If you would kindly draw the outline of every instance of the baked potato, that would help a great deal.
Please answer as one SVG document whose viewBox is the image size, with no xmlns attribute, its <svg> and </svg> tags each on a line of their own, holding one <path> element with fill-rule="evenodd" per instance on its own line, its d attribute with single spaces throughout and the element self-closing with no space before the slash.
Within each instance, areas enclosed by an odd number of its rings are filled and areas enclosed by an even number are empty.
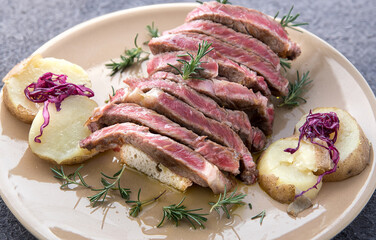
<svg viewBox="0 0 376 240">
<path fill-rule="evenodd" d="M 259 183 L 262 189 L 274 199 L 282 203 L 289 203 L 293 202 L 297 194 L 308 189 L 316 184 L 319 175 L 333 167 L 329 154 L 329 152 L 324 148 L 305 140 L 301 140 L 300 148 L 293 154 L 283 151 L 288 148 L 294 148 L 298 145 L 299 136 L 292 136 L 290 137 L 280 139 L 271 144 L 262 154 L 259 159 L 257 167 L 259 172 Z M 317 187 L 317 189 L 313 189 L 305 193 L 304 196 L 314 200 L 320 189 L 322 184 L 321 182 Z"/>
<path fill-rule="evenodd" d="M 49 72 L 57 74 L 64 74 L 68 76 L 67 82 L 83 85 L 84 83 L 86 87 L 91 87 L 91 83 L 89 79 L 88 75 L 84 69 L 77 65 L 62 59 L 50 58 L 43 58 L 38 54 L 24 60 L 18 64 L 4 77 L 3 96 L 4 102 L 6 106 L 12 114 L 22 121 L 28 123 L 32 122 L 39 109 L 42 104 L 34 103 L 27 99 L 24 93 L 24 89 L 30 84 L 37 81 L 44 73 Z"/>
<path fill-rule="evenodd" d="M 334 107 L 321 107 L 313 109 L 312 113 L 322 113 L 335 112 L 339 118 L 340 124 L 337 140 L 335 145 L 340 154 L 340 158 L 336 172 L 324 176 L 324 181 L 340 181 L 361 173 L 370 161 L 370 144 L 362 129 L 354 118 L 346 111 L 342 109 Z M 299 128 L 304 124 L 307 115 L 304 115 L 295 126 L 294 134 L 299 134 Z"/>
<path fill-rule="evenodd" d="M 38 139 L 42 141 L 39 143 L 35 141 L 35 137 L 40 134 L 40 126 L 44 123 L 43 112 L 43 107 L 40 109 L 32 123 L 29 133 L 29 145 L 32 152 L 41 158 L 59 164 L 70 164 L 79 163 L 93 156 L 96 152 L 81 148 L 79 145 L 79 141 L 90 135 L 90 131 L 84 124 L 91 115 L 94 109 L 98 106 L 96 102 L 84 96 L 79 96 L 78 95 L 68 97 L 62 102 L 60 111 L 57 111 L 54 104 L 50 103 L 48 107 L 50 118 L 49 124 L 44 128 L 42 136 Z"/>
</svg>

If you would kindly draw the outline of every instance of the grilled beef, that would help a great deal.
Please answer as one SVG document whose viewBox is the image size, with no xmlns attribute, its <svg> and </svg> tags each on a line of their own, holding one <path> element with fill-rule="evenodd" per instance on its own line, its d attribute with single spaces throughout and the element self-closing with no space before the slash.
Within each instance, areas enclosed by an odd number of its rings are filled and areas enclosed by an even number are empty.
<svg viewBox="0 0 376 240">
<path fill-rule="evenodd" d="M 290 40 L 287 33 L 280 23 L 279 23 L 267 15 L 255 10 L 239 6 L 218 3 L 218 2 L 213 1 L 211 2 L 206 2 L 196 8 L 187 15 L 186 22 L 202 19 L 209 20 L 225 25 L 239 32 L 249 34 L 265 43 L 275 52 L 281 57 L 290 59 L 294 59 L 300 55 L 301 51 L 298 45 Z"/>
<path fill-rule="evenodd" d="M 269 87 L 273 95 L 278 96 L 283 96 L 287 95 L 288 91 L 288 80 L 281 75 L 280 71 L 275 69 L 272 64 L 259 57 L 259 56 L 249 52 L 245 52 L 244 49 L 229 44 L 210 36 L 205 35 L 196 33 L 179 33 L 175 35 L 180 35 L 183 37 L 188 37 L 197 41 L 196 44 L 200 42 L 205 41 L 211 43 L 215 51 L 239 64 L 243 65 L 263 76 Z"/>
<path fill-rule="evenodd" d="M 236 82 L 245 86 L 252 88 L 256 91 L 259 91 L 268 97 L 270 95 L 270 91 L 268 87 L 263 78 L 264 77 L 257 76 L 257 74 L 246 67 L 242 65 L 239 65 L 225 57 L 216 51 L 212 51 L 208 53 L 208 56 L 218 62 L 219 68 L 219 75 L 226 77 L 229 81 Z M 169 35 L 165 35 L 157 38 L 153 38 L 149 43 L 149 47 L 154 55 L 155 54 L 171 51 L 184 51 L 197 52 L 199 41 L 196 39 L 188 37 L 183 35 L 175 34 L 171 34 Z"/>
<path fill-rule="evenodd" d="M 272 64 L 274 68 L 278 71 L 280 68 L 280 60 L 278 56 L 265 44 L 249 35 L 234 31 L 234 30 L 223 25 L 211 21 L 203 20 L 197 20 L 195 21 L 188 22 L 174 29 L 170 30 L 164 32 L 163 35 L 169 34 L 173 34 L 185 32 L 191 32 L 209 35 L 234 46 L 243 48 L 250 54 L 255 54 L 259 57 Z"/>
<path fill-rule="evenodd" d="M 111 103 L 99 108 L 97 108 L 87 123 L 89 128 L 93 132 L 100 129 L 117 123 L 130 122 L 136 123 L 148 127 L 153 132 L 170 137 L 171 138 L 190 147 L 216 166 L 220 169 L 231 173 L 235 175 L 239 174 L 239 155 L 232 149 L 224 147 L 209 140 L 205 139 L 205 137 L 199 136 L 193 132 L 173 122 L 164 116 L 159 114 L 154 111 L 132 103 L 112 104 Z"/>
<path fill-rule="evenodd" d="M 230 128 L 226 124 L 218 122 L 209 118 L 205 117 L 202 113 L 191 107 L 187 104 L 172 96 L 158 89 L 153 89 L 147 93 L 143 93 L 138 89 L 131 91 L 124 89 L 122 89 L 117 91 L 116 95 L 110 101 L 114 103 L 133 102 L 145 107 L 152 109 L 168 117 L 174 121 L 182 125 L 187 127 L 200 135 L 204 135 L 219 143 L 232 148 L 241 155 L 242 159 L 241 164 L 241 172 L 240 177 L 245 183 L 250 184 L 255 182 L 257 177 L 257 171 L 252 156 L 238 135 Z"/>
<path fill-rule="evenodd" d="M 154 88 L 158 88 L 180 99 L 205 115 L 213 119 L 226 124 L 239 134 L 243 141 L 249 149 L 252 149 L 253 137 L 253 131 L 247 115 L 243 111 L 229 110 L 221 107 L 212 99 L 195 91 L 195 90 L 184 84 L 170 81 L 168 80 L 157 79 L 148 81 L 139 81 L 139 79 L 129 78 L 123 81 L 133 89 L 138 88 L 145 92 Z"/>
<path fill-rule="evenodd" d="M 79 146 L 89 149 L 96 149 L 100 151 L 104 151 L 127 144 L 132 145 L 149 155 L 153 160 L 162 164 L 173 172 L 179 175 L 187 178 L 199 185 L 205 187 L 210 187 L 214 193 L 223 193 L 225 188 L 230 189 L 235 183 L 223 174 L 216 166 L 207 161 L 199 154 L 186 146 L 175 141 L 167 137 L 148 132 L 147 128 L 136 125 L 132 123 L 121 123 L 100 129 L 81 141 Z"/>
<path fill-rule="evenodd" d="M 231 82 L 215 79 L 207 79 L 203 80 L 197 79 L 191 79 L 183 80 L 181 76 L 165 72 L 156 72 L 151 77 L 151 79 L 168 79 L 176 82 L 180 82 L 186 84 L 197 91 L 210 97 L 222 106 L 232 109 L 236 109 L 247 110 L 250 122 L 264 131 L 266 135 L 271 135 L 274 117 L 274 110 L 273 105 L 269 103 L 267 98 L 262 95 L 258 92 L 256 94 L 251 90 L 239 84 Z M 257 145 L 258 143 L 253 142 L 253 146 Z M 146 79 L 139 79 L 140 82 Z M 262 144 L 258 145 L 262 147 Z"/>
<path fill-rule="evenodd" d="M 157 54 L 150 59 L 147 64 L 147 71 L 149 76 L 158 71 L 165 71 L 174 73 L 179 74 L 178 69 L 180 70 L 182 66 L 182 63 L 176 60 L 184 60 L 189 61 L 190 59 L 186 52 L 167 52 L 165 53 Z M 204 57 L 200 66 L 202 68 L 197 71 L 198 76 L 192 75 L 194 77 L 213 78 L 218 76 L 218 65 L 212 58 L 208 57 Z M 196 54 L 191 53 L 193 57 Z"/>
</svg>

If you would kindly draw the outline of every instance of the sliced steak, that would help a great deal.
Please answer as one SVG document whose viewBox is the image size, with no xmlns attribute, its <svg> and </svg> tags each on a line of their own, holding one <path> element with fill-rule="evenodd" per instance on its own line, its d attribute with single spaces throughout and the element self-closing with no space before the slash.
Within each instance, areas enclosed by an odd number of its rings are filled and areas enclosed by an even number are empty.
<svg viewBox="0 0 376 240">
<path fill-rule="evenodd" d="M 240 177 L 245 183 L 250 184 L 256 182 L 257 174 L 256 166 L 250 153 L 238 135 L 229 127 L 225 124 L 216 121 L 206 117 L 200 112 L 174 97 L 158 89 L 153 89 L 145 94 L 137 88 L 132 91 L 125 89 L 119 90 L 111 101 L 115 103 L 130 102 L 136 103 L 140 105 L 154 110 L 168 117 L 183 126 L 187 127 L 200 135 L 204 135 L 219 143 L 232 148 L 241 155 L 242 159 L 241 164 L 241 172 Z"/>
<path fill-rule="evenodd" d="M 163 35 L 170 34 L 185 32 L 191 32 L 209 35 L 234 46 L 243 48 L 244 49 L 251 54 L 255 54 L 265 60 L 272 64 L 275 69 L 279 72 L 280 66 L 280 60 L 278 56 L 268 46 L 257 39 L 249 35 L 234 31 L 234 30 L 223 25 L 211 21 L 203 20 L 197 20 L 195 21 L 188 22 L 174 29 L 164 32 Z"/>
<path fill-rule="evenodd" d="M 175 68 L 181 70 L 183 64 L 177 60 L 181 59 L 189 62 L 190 58 L 186 52 L 181 51 L 177 52 L 167 52 L 155 55 L 148 61 L 147 66 L 147 71 L 149 76 L 158 71 L 163 71 L 172 72 L 176 74 L 180 74 Z M 197 76 L 193 75 L 193 77 L 213 78 L 218 76 L 218 65 L 212 58 L 208 57 L 203 57 L 200 65 L 201 69 L 197 71 Z M 189 53 L 193 56 L 196 55 L 193 53 Z"/>
<path fill-rule="evenodd" d="M 250 151 L 252 149 L 253 137 L 253 130 L 247 115 L 243 111 L 229 110 L 221 107 L 212 99 L 195 91 L 195 90 L 184 84 L 167 80 L 158 79 L 147 81 L 139 81 L 139 79 L 133 78 L 129 78 L 123 81 L 133 89 L 138 88 L 145 92 L 146 92 L 154 88 L 160 89 L 180 99 L 205 115 L 213 119 L 226 124 L 239 134 L 239 135 Z"/>
<path fill-rule="evenodd" d="M 201 155 L 207 160 L 217 166 L 221 170 L 227 171 L 235 175 L 239 174 L 239 162 L 240 158 L 238 154 L 232 149 L 224 147 L 218 144 L 199 136 L 193 132 L 173 122 L 164 116 L 159 114 L 152 110 L 145 108 L 133 103 L 124 103 L 120 104 L 108 104 L 96 109 L 93 114 L 87 122 L 89 129 L 93 132 L 105 127 L 116 124 L 117 123 L 130 122 L 136 123 L 148 127 L 153 132 L 170 137 L 171 138 L 190 147 Z"/>
<path fill-rule="evenodd" d="M 166 72 L 156 72 L 150 77 L 153 79 L 168 79 L 177 82 L 185 83 L 186 84 L 197 91 L 210 97 L 215 100 L 219 104 L 227 108 L 234 109 L 247 110 L 248 117 L 253 126 L 257 126 L 265 132 L 269 136 L 272 132 L 274 117 L 274 108 L 267 98 L 258 92 L 256 94 L 251 90 L 239 84 L 231 82 L 215 79 L 207 79 L 203 80 L 197 79 L 191 79 L 183 80 L 181 76 Z M 139 81 L 148 80 L 150 79 L 139 79 Z M 257 143 L 253 143 L 254 147 Z"/>
<path fill-rule="evenodd" d="M 100 151 L 110 150 L 114 146 L 119 147 L 125 144 L 130 144 L 149 155 L 153 160 L 162 164 L 173 172 L 179 175 L 187 178 L 199 185 L 205 187 L 210 187 L 214 193 L 224 193 L 225 185 L 228 190 L 234 185 L 233 181 L 227 177 L 214 165 L 204 159 L 203 157 L 186 146 L 175 141 L 167 137 L 151 133 L 147 131 L 139 130 L 139 126 L 132 123 L 122 123 L 103 128 L 95 132 L 80 142 L 81 147 L 89 149 L 96 149 Z"/>
<path fill-rule="evenodd" d="M 244 49 L 229 44 L 217 39 L 213 37 L 202 34 L 194 33 L 178 33 L 175 35 L 180 35 L 194 39 L 196 39 L 197 43 L 204 41 L 211 43 L 215 51 L 239 64 L 243 65 L 263 76 L 269 87 L 273 95 L 278 96 L 283 96 L 287 95 L 288 91 L 288 87 L 289 81 L 281 75 L 280 71 L 275 69 L 273 65 L 269 62 L 261 58 L 257 55 L 249 52 L 245 52 Z"/>
<path fill-rule="evenodd" d="M 219 76 L 225 76 L 229 81 L 236 82 L 240 84 L 251 88 L 256 91 L 260 91 L 263 95 L 270 96 L 270 91 L 263 77 L 257 76 L 257 74 L 246 67 L 242 65 L 240 67 L 239 65 L 220 54 L 216 51 L 212 51 L 208 53 L 208 56 L 218 62 L 219 68 Z M 153 38 L 149 43 L 149 47 L 153 54 L 157 54 L 165 52 L 174 51 L 186 51 L 197 52 L 198 46 L 200 42 L 195 39 L 179 34 L 172 34 L 168 35 L 165 35 L 157 38 Z"/>
<path fill-rule="evenodd" d="M 223 4 L 213 1 L 211 2 L 206 2 L 189 13 L 186 18 L 186 22 L 202 19 L 209 20 L 225 25 L 239 32 L 249 34 L 265 43 L 282 58 L 294 59 L 300 55 L 301 51 L 298 45 L 290 40 L 287 33 L 280 23 L 279 23 L 267 15 L 256 10 L 234 5 Z"/>
</svg>

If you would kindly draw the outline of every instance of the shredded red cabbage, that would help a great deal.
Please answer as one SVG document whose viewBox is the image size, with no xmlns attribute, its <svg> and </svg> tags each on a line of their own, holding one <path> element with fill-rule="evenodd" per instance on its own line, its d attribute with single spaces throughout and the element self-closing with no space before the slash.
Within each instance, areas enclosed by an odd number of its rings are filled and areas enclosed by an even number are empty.
<svg viewBox="0 0 376 240">
<path fill-rule="evenodd" d="M 55 103 L 56 110 L 59 111 L 61 110 L 61 104 L 64 99 L 72 95 L 78 95 L 90 97 L 94 97 L 94 92 L 89 88 L 88 88 L 83 85 L 78 85 L 71 83 L 66 83 L 67 75 L 60 75 L 49 72 L 44 74 L 39 78 L 37 82 L 32 83 L 25 88 L 24 92 L 27 98 L 31 101 L 37 103 L 44 103 L 43 112 L 44 123 L 40 126 L 40 134 L 34 138 L 34 141 L 39 143 L 42 141 L 39 139 L 43 133 L 43 129 L 49 124 L 50 116 L 48 111 L 48 107 L 49 103 Z"/>
<path fill-rule="evenodd" d="M 306 119 L 306 121 L 299 129 L 300 133 L 299 137 L 298 146 L 295 148 L 288 148 L 283 151 L 293 154 L 299 149 L 300 143 L 303 138 L 304 137 L 308 139 L 314 144 L 318 145 L 328 150 L 330 157 L 334 164 L 334 166 L 332 169 L 325 172 L 319 176 L 315 185 L 304 191 L 303 191 L 294 197 L 296 198 L 302 195 L 315 187 L 317 190 L 317 185 L 321 182 L 323 177 L 328 174 L 332 173 L 336 171 L 338 162 L 340 158 L 339 153 L 337 149 L 334 144 L 336 143 L 339 127 L 339 118 L 335 112 L 325 113 L 316 113 L 314 114 L 310 111 Z M 315 137 L 327 143 L 327 147 L 321 144 L 314 141 Z M 334 134 L 332 137 L 330 136 L 333 132 Z"/>
</svg>

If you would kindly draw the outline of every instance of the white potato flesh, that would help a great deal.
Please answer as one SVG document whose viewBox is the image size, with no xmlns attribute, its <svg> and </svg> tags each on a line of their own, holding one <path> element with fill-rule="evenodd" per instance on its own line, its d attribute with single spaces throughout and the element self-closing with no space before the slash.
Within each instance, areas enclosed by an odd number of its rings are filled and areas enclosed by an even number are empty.
<svg viewBox="0 0 376 240">
<path fill-rule="evenodd" d="M 41 143 L 34 142 L 34 138 L 40 134 L 40 127 L 43 123 L 44 119 L 42 114 L 43 108 L 40 109 L 31 126 L 29 134 L 29 145 L 33 153 L 34 153 L 43 159 L 53 161 L 59 164 L 71 164 L 81 162 L 92 156 L 95 152 L 80 148 L 79 141 L 90 135 L 90 131 L 84 124 L 91 115 L 94 109 L 98 106 L 96 102 L 84 96 L 70 96 L 62 102 L 60 111 L 56 111 L 55 104 L 50 103 L 48 109 L 50 116 L 50 121 L 47 127 L 44 128 L 42 136 L 40 137 Z"/>
</svg>

